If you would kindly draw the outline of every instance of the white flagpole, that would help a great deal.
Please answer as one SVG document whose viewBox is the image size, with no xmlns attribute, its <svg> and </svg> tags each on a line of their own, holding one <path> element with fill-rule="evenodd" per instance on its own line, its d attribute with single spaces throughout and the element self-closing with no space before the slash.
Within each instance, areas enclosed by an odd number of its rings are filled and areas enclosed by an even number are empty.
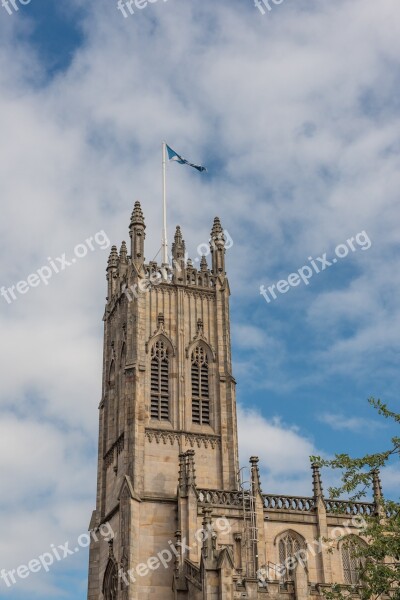
<svg viewBox="0 0 400 600">
<path fill-rule="evenodd" d="M 167 232 L 166 205 L 166 143 L 162 141 L 162 177 L 163 199 L 163 222 L 162 245 L 162 261 L 163 265 L 168 265 L 168 255 Z"/>
</svg>

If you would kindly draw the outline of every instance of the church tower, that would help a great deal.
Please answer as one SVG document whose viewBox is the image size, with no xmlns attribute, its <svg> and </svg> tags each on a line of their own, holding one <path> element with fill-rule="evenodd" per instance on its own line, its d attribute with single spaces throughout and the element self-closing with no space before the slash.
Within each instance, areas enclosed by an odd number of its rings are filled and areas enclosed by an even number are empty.
<svg viewBox="0 0 400 600">
<path fill-rule="evenodd" d="M 130 223 L 130 256 L 124 241 L 119 252 L 113 245 L 107 265 L 108 294 L 104 317 L 103 393 L 99 408 L 99 440 L 97 502 L 91 521 L 88 600 L 269 600 L 323 600 L 333 584 L 358 586 L 361 565 L 353 544 L 367 544 L 361 533 L 365 517 L 380 514 L 382 493 L 378 472 L 373 474 L 373 503 L 325 498 L 319 464 L 312 464 L 312 495 L 307 497 L 262 493 L 258 456 L 250 457 L 250 468 L 239 472 L 235 390 L 231 361 L 229 286 L 225 268 L 225 235 L 218 217 L 214 220 L 209 243 L 210 266 L 205 256 L 188 259 L 180 226 L 175 229 L 171 266 L 144 261 L 146 224 L 139 202 L 135 204 Z M 114 536 L 107 544 L 101 534 L 103 528 Z M 339 541 L 328 547 L 322 541 L 338 537 Z"/>
<path fill-rule="evenodd" d="M 91 541 L 88 600 L 142 599 L 165 600 L 189 597 L 182 581 L 182 568 L 186 558 L 196 564 L 200 562 L 201 546 L 185 550 L 182 540 L 188 539 L 189 532 L 207 526 L 209 515 L 198 510 L 194 487 L 211 490 L 237 490 L 239 468 L 235 392 L 235 381 L 232 374 L 229 305 L 230 290 L 225 268 L 225 239 L 220 220 L 215 218 L 209 242 L 209 265 L 205 256 L 187 259 L 181 228 L 177 226 L 172 247 L 172 265 L 160 265 L 145 260 L 146 224 L 140 203 L 136 201 L 130 223 L 130 255 L 124 241 L 119 252 L 112 246 L 107 268 L 107 299 L 104 318 L 103 390 L 99 410 L 99 439 L 97 500 L 90 527 L 96 531 L 103 523 L 110 523 L 115 538 L 108 544 Z M 157 568 L 146 567 L 150 557 L 167 557 Z M 143 574 L 137 573 L 137 566 L 143 564 Z"/>
</svg>

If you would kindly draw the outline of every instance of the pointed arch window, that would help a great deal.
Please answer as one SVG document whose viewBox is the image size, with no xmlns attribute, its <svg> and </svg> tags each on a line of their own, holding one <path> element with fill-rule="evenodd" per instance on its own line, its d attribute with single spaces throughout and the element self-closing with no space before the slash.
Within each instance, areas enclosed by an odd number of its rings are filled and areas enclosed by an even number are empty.
<svg viewBox="0 0 400 600">
<path fill-rule="evenodd" d="M 291 565 L 296 565 L 298 561 L 291 561 L 290 559 L 296 556 L 296 555 L 305 545 L 301 538 L 290 532 L 286 532 L 281 538 L 279 542 L 279 565 L 282 567 L 281 572 L 282 581 L 291 581 L 294 579 L 293 566 L 290 568 Z"/>
<path fill-rule="evenodd" d="M 197 346 L 192 353 L 191 362 L 192 401 L 192 422 L 201 425 L 210 423 L 209 369 L 208 358 L 206 351 L 201 346 Z"/>
<path fill-rule="evenodd" d="M 118 576 L 117 567 L 115 563 L 110 560 L 107 566 L 104 578 L 103 590 L 104 600 L 116 600 L 118 595 Z"/>
<path fill-rule="evenodd" d="M 359 550 L 363 543 L 362 541 L 352 536 L 345 540 L 344 540 L 341 546 L 341 553 L 344 578 L 344 583 L 354 585 L 360 585 L 360 573 L 365 563 L 365 559 L 359 555 Z"/>
<path fill-rule="evenodd" d="M 158 340 L 153 346 L 151 352 L 151 418 L 163 421 L 168 421 L 170 417 L 169 412 L 169 352 L 167 346 L 162 340 Z"/>
</svg>

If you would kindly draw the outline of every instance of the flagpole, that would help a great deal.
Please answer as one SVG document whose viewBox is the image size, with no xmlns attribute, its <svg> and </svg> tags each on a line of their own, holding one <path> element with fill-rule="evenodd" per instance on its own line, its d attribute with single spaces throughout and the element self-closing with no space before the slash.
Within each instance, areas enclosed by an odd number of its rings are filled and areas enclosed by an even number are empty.
<svg viewBox="0 0 400 600">
<path fill-rule="evenodd" d="M 162 141 L 162 177 L 163 199 L 163 222 L 162 245 L 162 261 L 163 265 L 168 265 L 168 255 L 167 232 L 166 205 L 166 143 Z"/>
</svg>

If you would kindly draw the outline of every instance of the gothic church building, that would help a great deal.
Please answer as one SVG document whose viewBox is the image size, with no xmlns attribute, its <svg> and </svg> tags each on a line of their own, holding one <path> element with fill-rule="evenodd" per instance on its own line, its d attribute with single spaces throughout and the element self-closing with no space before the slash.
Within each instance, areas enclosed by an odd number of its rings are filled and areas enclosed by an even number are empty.
<svg viewBox="0 0 400 600">
<path fill-rule="evenodd" d="M 312 466 L 312 496 L 294 497 L 265 493 L 261 488 L 257 457 L 251 457 L 247 475 L 239 467 L 235 383 L 232 371 L 229 305 L 230 290 L 225 267 L 225 243 L 223 230 L 218 217 L 214 220 L 210 242 L 210 266 L 203 256 L 197 269 L 185 256 L 185 244 L 178 226 L 172 248 L 172 266 L 145 263 L 144 248 L 146 227 L 140 203 L 136 202 L 130 222 L 130 256 L 124 241 L 119 252 L 113 245 L 107 267 L 108 292 L 104 318 L 103 392 L 99 408 L 99 438 L 97 500 L 89 528 L 95 530 L 109 522 L 115 535 L 111 542 L 92 540 L 90 552 L 88 600 L 231 600 L 236 599 L 293 600 L 320 599 L 332 582 L 357 584 L 357 565 L 348 546 L 339 542 L 330 553 L 313 542 L 319 538 L 330 538 L 335 528 L 343 528 L 357 543 L 361 541 L 355 517 L 374 513 L 381 493 L 378 476 L 374 484 L 375 503 L 354 503 L 324 498 L 318 466 Z M 294 555 L 302 559 L 293 561 L 292 568 L 282 568 Z"/>
</svg>

